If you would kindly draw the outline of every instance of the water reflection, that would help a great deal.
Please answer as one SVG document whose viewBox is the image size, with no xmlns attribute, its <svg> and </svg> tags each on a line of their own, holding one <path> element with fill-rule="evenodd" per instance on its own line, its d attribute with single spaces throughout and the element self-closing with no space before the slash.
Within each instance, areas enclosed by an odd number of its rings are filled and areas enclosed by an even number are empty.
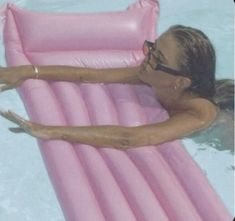
<svg viewBox="0 0 235 221">
<path fill-rule="evenodd" d="M 233 111 L 221 111 L 218 115 L 218 116 L 214 123 L 208 128 L 204 130 L 194 134 L 188 138 L 192 139 L 195 143 L 200 144 L 204 144 L 211 147 L 221 151 L 224 150 L 230 150 L 231 155 L 234 155 L 234 115 Z"/>
</svg>

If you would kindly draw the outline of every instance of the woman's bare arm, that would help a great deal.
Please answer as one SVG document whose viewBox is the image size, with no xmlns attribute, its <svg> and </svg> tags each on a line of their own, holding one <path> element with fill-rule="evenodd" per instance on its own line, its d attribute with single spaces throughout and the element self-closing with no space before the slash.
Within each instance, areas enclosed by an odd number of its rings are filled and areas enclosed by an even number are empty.
<svg viewBox="0 0 235 221">
<path fill-rule="evenodd" d="M 12 129 L 13 132 L 19 132 L 23 130 L 33 136 L 44 139 L 60 139 L 75 143 L 82 143 L 100 147 L 108 147 L 122 149 L 151 145 L 155 145 L 181 138 L 206 127 L 213 121 L 216 115 L 216 111 L 212 105 L 206 101 L 202 101 L 205 107 L 202 112 L 193 112 L 187 111 L 173 114 L 169 119 L 164 122 L 133 127 L 126 127 L 109 125 L 97 126 L 83 126 L 79 127 L 61 126 L 46 126 L 34 123 L 26 120 L 11 112 L 0 112 L 0 114 L 4 117 L 20 126 L 20 129 Z"/>
<path fill-rule="evenodd" d="M 139 126 L 131 127 L 114 126 L 110 125 L 74 127 L 46 126 L 44 129 L 44 135 L 47 135 L 51 139 L 60 139 L 75 143 L 83 143 L 95 146 L 107 147 L 121 149 L 133 148 L 138 147 L 152 145 L 156 145 L 182 138 L 195 132 L 207 127 L 211 124 L 214 119 L 216 115 L 215 109 L 209 104 L 206 111 L 204 114 L 187 112 L 187 111 L 179 113 L 174 114 L 167 120 L 161 123 L 149 124 Z"/>
<path fill-rule="evenodd" d="M 84 68 L 77 67 L 71 66 L 59 65 L 41 66 L 37 66 L 38 73 L 35 73 L 33 66 L 29 65 L 22 66 L 18 66 L 10 67 L 6 68 L 0 67 L 0 91 L 6 90 L 17 87 L 24 81 L 28 79 L 38 79 L 58 81 L 80 82 L 83 83 L 116 83 L 139 84 L 143 84 L 145 83 L 138 79 L 138 74 L 140 69 L 139 67 L 121 68 L 104 69 Z"/>
<path fill-rule="evenodd" d="M 71 66 L 65 66 L 59 65 L 61 66 L 38 66 L 39 75 L 37 75 L 39 79 L 47 80 L 64 81 L 76 82 L 91 83 L 118 83 L 139 84 L 143 84 L 143 82 L 139 80 L 138 76 L 139 68 L 140 67 L 122 68 L 96 69 L 92 68 L 83 68 Z M 32 67 L 26 67 L 26 78 L 35 78 L 35 73 L 34 75 L 32 71 Z"/>
</svg>

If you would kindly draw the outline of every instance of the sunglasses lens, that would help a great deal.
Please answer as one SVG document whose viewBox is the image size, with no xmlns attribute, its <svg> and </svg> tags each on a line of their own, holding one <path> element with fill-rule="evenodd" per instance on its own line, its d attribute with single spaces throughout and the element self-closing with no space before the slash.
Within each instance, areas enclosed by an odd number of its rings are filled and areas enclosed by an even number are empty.
<svg viewBox="0 0 235 221">
<path fill-rule="evenodd" d="M 143 50 L 144 55 L 147 55 L 149 53 L 149 49 L 147 45 L 145 44 L 144 43 Z"/>
<path fill-rule="evenodd" d="M 143 51 L 144 55 L 147 55 L 153 46 L 155 44 L 146 40 L 144 43 L 143 47 Z"/>
</svg>

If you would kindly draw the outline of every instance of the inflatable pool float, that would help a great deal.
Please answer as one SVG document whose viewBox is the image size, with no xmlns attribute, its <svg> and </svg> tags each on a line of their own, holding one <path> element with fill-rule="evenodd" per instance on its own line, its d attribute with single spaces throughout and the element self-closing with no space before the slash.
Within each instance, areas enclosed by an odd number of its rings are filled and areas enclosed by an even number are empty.
<svg viewBox="0 0 235 221">
<path fill-rule="evenodd" d="M 187 152 L 179 140 L 156 146 L 149 146 L 125 150 L 120 150 L 109 148 L 99 148 L 82 144 L 73 144 L 59 140 L 42 141 L 38 140 L 42 156 L 65 217 L 69 221 L 199 221 L 231 221 L 232 218 L 200 169 Z M 157 0 L 141 0 L 129 6 L 127 10 L 118 12 L 81 14 L 44 13 L 34 12 L 18 8 L 8 3 L 5 13 L 4 40 L 7 64 L 11 66 L 20 65 L 66 65 L 97 68 L 129 67 L 139 65 L 144 58 L 142 47 L 144 40 L 154 40 L 156 36 L 156 23 L 159 13 L 159 5 Z M 30 79 L 24 82 L 18 90 L 31 120 L 48 125 L 102 125 L 106 124 L 131 126 L 163 121 L 168 118 L 167 113 L 156 100 L 152 91 L 146 86 L 139 86 L 116 84 L 85 84 L 65 82 L 51 82 Z"/>
</svg>

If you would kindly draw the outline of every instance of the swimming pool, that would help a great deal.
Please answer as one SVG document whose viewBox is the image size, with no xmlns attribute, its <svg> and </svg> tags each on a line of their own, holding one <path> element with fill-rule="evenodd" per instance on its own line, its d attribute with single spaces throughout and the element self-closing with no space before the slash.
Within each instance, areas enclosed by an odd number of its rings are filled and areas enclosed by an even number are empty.
<svg viewBox="0 0 235 221">
<path fill-rule="evenodd" d="M 0 220 L 55 220 L 60 221 L 64 220 L 63 216 L 43 164 L 39 150 L 34 139 L 26 135 L 13 135 L 5 129 L 13 125 L 0 118 L 0 134 L 1 140 L 0 145 L 1 149 L 0 160 Z M 181 0 L 176 3 L 169 0 L 161 0 L 161 14 L 159 24 L 159 33 L 163 32 L 168 26 L 178 23 L 198 27 L 207 33 L 214 43 L 217 50 L 218 60 L 217 76 L 220 78 L 228 77 L 233 78 L 233 19 L 232 2 L 211 1 L 192 1 L 189 9 L 187 0 Z M 232 144 L 223 144 L 230 138 L 228 134 L 225 134 L 224 140 L 213 140 L 208 143 L 209 138 L 206 133 L 207 140 L 201 136 L 198 138 L 184 140 L 186 148 L 203 170 L 230 212 L 234 215 L 233 206 L 233 171 L 234 173 L 233 161 Z M 87 12 L 104 11 L 112 11 L 125 9 L 130 2 L 135 2 L 132 0 L 113 1 L 107 0 L 95 1 L 77 1 L 73 0 L 61 1 L 62 0 L 52 1 L 35 1 L 13 1 L 16 5 L 36 10 L 49 11 L 62 11 L 66 12 L 79 11 Z M 22 103 L 14 90 L 0 94 L 0 106 L 6 109 L 12 109 L 23 116 L 27 116 Z M 2 44 L 1 46 L 1 65 L 5 65 Z M 213 136 L 214 131 L 210 136 Z"/>
</svg>

